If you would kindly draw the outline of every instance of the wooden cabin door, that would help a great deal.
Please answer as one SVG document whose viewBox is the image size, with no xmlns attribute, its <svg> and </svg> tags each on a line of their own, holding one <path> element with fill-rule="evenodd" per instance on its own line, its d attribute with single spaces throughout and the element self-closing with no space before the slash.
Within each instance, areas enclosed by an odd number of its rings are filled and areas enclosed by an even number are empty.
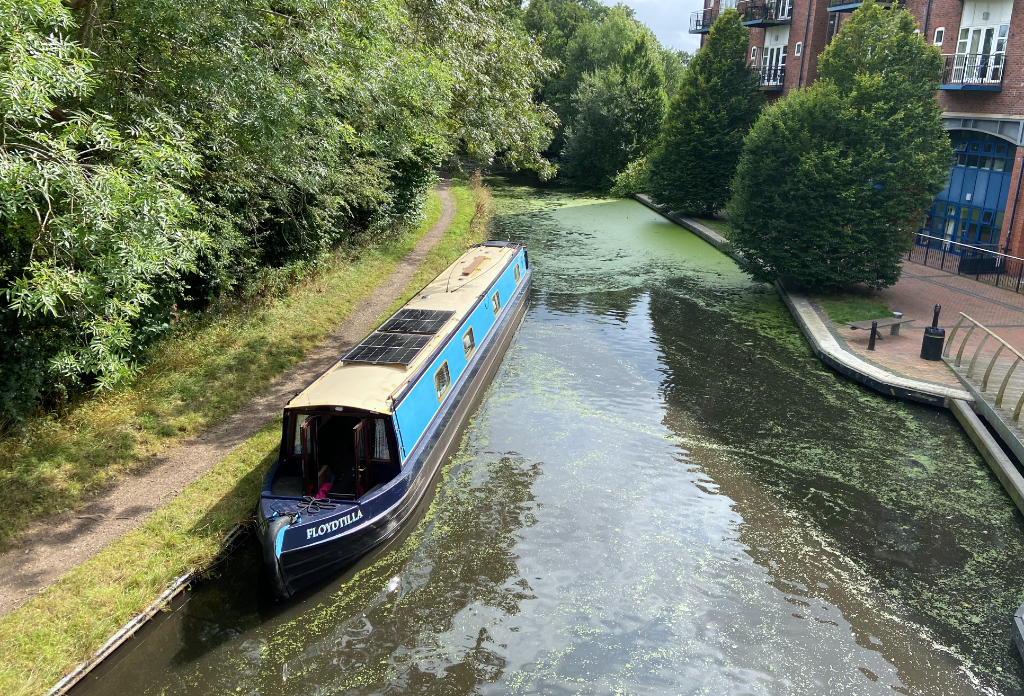
<svg viewBox="0 0 1024 696">
<path fill-rule="evenodd" d="M 318 478 L 316 443 L 317 437 L 317 417 L 309 416 L 303 421 L 300 427 L 302 456 L 304 475 L 306 483 L 306 495 L 315 495 Z"/>
<path fill-rule="evenodd" d="M 368 488 L 369 468 L 368 436 L 369 424 L 369 419 L 363 419 L 353 428 L 354 436 L 354 446 L 356 458 L 356 497 L 357 499 L 363 495 Z"/>
</svg>

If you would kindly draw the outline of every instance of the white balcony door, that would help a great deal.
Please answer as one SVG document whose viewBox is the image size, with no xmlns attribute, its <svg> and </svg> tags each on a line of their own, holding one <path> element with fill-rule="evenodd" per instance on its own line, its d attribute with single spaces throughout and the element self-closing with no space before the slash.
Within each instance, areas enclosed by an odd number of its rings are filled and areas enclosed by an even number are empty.
<svg viewBox="0 0 1024 696">
<path fill-rule="evenodd" d="M 971 84 L 993 82 L 998 82 L 1002 79 L 1003 64 L 1008 34 L 1008 24 L 994 26 L 962 28 L 959 35 L 953 77 L 954 81 Z"/>
<path fill-rule="evenodd" d="M 998 83 L 1002 80 L 1008 32 L 1013 4 L 1012 0 L 965 0 L 952 75 L 953 81 L 968 84 Z"/>
<path fill-rule="evenodd" d="M 782 84 L 788 51 L 789 27 L 785 26 L 766 30 L 766 39 L 762 54 L 761 73 L 762 77 L 761 84 L 774 85 Z"/>
<path fill-rule="evenodd" d="M 762 59 L 762 84 L 782 84 L 787 53 L 787 46 L 775 46 L 773 47 L 765 47 Z"/>
</svg>

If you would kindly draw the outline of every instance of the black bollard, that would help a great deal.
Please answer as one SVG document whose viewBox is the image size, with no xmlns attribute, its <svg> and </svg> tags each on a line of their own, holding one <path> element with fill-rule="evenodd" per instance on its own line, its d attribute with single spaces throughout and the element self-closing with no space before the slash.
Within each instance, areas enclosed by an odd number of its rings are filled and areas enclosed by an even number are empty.
<svg viewBox="0 0 1024 696">
<path fill-rule="evenodd" d="M 941 305 L 936 304 L 934 310 L 932 326 L 925 328 L 920 358 L 932 361 L 940 361 L 945 337 L 945 330 L 937 327 L 939 316 L 941 309 Z"/>
<path fill-rule="evenodd" d="M 871 331 L 868 345 L 867 349 L 871 351 L 875 351 L 875 344 L 877 328 L 877 321 L 873 321 L 871 327 Z"/>
</svg>

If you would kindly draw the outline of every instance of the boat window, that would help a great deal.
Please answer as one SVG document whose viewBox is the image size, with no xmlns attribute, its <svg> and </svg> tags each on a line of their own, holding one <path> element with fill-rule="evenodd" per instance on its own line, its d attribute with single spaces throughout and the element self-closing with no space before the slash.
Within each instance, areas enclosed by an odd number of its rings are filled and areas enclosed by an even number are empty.
<svg viewBox="0 0 1024 696">
<path fill-rule="evenodd" d="M 293 417 L 295 422 L 293 434 L 293 444 L 292 455 L 302 455 L 302 424 L 311 417 L 308 416 L 304 417 L 298 414 Z"/>
<path fill-rule="evenodd" d="M 435 386 L 439 402 L 446 394 L 450 387 L 450 374 L 447 361 L 446 360 L 435 373 Z"/>
<path fill-rule="evenodd" d="M 380 419 L 375 419 L 372 421 L 374 430 L 373 439 L 373 459 L 380 460 L 390 460 L 385 420 Z"/>
<path fill-rule="evenodd" d="M 462 340 L 465 354 L 467 361 L 475 350 L 475 341 L 472 326 L 465 333 Z"/>
<path fill-rule="evenodd" d="M 521 279 L 521 271 L 519 263 L 517 262 L 513 269 L 515 284 L 516 282 L 517 286 Z"/>
<path fill-rule="evenodd" d="M 498 290 L 492 296 L 492 307 L 494 315 L 497 316 L 501 309 L 501 301 L 500 296 Z"/>
</svg>

